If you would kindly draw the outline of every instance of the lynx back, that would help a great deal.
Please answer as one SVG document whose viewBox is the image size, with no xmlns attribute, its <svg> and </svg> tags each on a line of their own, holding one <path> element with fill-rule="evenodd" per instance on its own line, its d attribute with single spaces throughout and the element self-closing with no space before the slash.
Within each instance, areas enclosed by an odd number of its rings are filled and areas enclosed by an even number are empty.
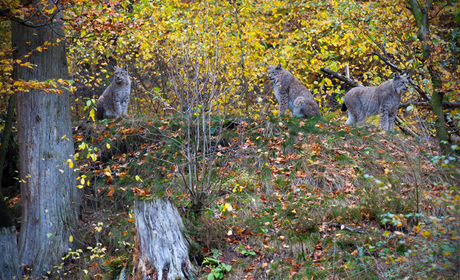
<svg viewBox="0 0 460 280">
<path fill-rule="evenodd" d="M 350 124 L 364 121 L 367 117 L 380 114 L 380 123 L 382 130 L 392 130 L 394 121 L 395 120 L 402 94 L 408 89 L 408 80 L 406 74 L 401 76 L 396 73 L 393 79 L 384 82 L 376 87 L 356 87 L 347 92 L 345 96 L 342 111 L 346 111 L 348 108 L 348 118 L 345 124 Z"/>
</svg>

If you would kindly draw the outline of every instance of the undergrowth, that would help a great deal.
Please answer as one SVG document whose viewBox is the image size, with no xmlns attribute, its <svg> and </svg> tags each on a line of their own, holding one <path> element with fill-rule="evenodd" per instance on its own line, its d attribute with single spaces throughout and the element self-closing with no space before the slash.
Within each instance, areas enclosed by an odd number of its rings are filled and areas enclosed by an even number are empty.
<svg viewBox="0 0 460 280">
<path fill-rule="evenodd" d="M 191 211 L 191 196 L 183 182 L 185 177 L 190 176 L 182 149 L 184 125 L 179 118 L 155 120 L 131 119 L 99 122 L 75 133 L 76 148 L 81 147 L 79 165 L 86 182 L 82 185 L 86 200 L 79 239 L 82 249 L 66 272 L 69 278 L 82 279 L 90 275 L 99 278 L 113 278 L 125 267 L 132 271 L 133 263 L 135 226 L 133 222 L 133 196 L 170 197 L 178 208 L 185 222 L 185 232 L 191 244 L 190 256 L 199 278 L 232 279 L 400 279 L 438 278 L 454 279 L 460 275 L 458 230 L 460 205 L 458 191 L 459 166 L 456 158 L 438 156 L 432 143 L 419 141 L 397 132 L 383 132 L 373 126 L 348 126 L 323 118 L 303 120 L 286 117 L 252 118 L 233 120 L 229 117 L 215 150 L 214 164 L 216 172 L 212 177 L 216 187 L 204 197 L 206 207 L 198 213 Z M 105 248 L 104 254 L 94 252 L 95 248 Z"/>
</svg>

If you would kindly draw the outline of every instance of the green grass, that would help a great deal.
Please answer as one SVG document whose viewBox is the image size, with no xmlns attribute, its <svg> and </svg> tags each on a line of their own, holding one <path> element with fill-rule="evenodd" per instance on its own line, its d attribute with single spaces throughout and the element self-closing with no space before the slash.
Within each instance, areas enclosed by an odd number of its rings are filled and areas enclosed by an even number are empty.
<svg viewBox="0 0 460 280">
<path fill-rule="evenodd" d="M 248 275 L 258 279 L 331 279 L 333 275 L 340 279 L 384 279 L 431 274 L 413 252 L 424 252 L 421 248 L 433 242 L 414 232 L 414 227 L 418 225 L 428 217 L 443 214 L 448 217 L 458 217 L 458 209 L 450 210 L 446 204 L 438 205 L 440 195 L 458 186 L 459 168 L 455 162 L 445 166 L 432 160 L 436 154 L 428 155 L 421 144 L 396 132 L 384 133 L 373 126 L 348 126 L 323 118 L 304 120 L 286 117 L 270 117 L 266 119 L 246 119 L 244 133 L 238 130 L 237 122 L 226 121 L 233 124 L 223 132 L 221 141 L 213 144 L 229 147 L 229 151 L 208 155 L 212 160 L 196 163 L 212 165 L 214 169 L 209 182 L 199 180 L 200 184 L 210 183 L 211 189 L 204 198 L 206 209 L 198 214 L 190 212 L 192 200 L 185 183 L 192 175 L 187 165 L 183 132 L 187 129 L 181 119 L 157 120 L 134 120 L 97 125 L 95 135 L 102 134 L 104 139 L 92 143 L 107 160 L 94 163 L 83 170 L 95 183 L 84 190 L 92 200 L 88 212 L 93 212 L 90 220 L 93 225 L 99 221 L 107 225 L 103 230 L 107 236 L 102 241 L 107 248 L 113 261 L 99 265 L 92 271 L 118 271 L 121 256 L 132 255 L 134 230 L 132 203 L 135 189 L 148 190 L 152 198 L 168 195 L 181 212 L 186 226 L 185 231 L 193 245 L 192 259 L 196 268 L 201 266 L 194 261 L 207 256 L 206 251 L 214 248 L 221 253 L 221 262 L 233 265 L 225 279 L 242 279 Z M 353 228 L 367 230 L 366 235 L 327 225 L 325 223 L 341 223 Z M 451 233 L 458 228 L 447 217 L 442 224 Z M 447 277 L 456 271 L 446 268 L 431 271 Z M 251 248 L 256 254 L 243 256 L 239 246 Z M 388 212 L 398 216 L 390 223 L 382 224 Z M 94 245 L 95 240 L 89 235 L 84 235 L 85 243 Z M 109 168 L 112 172 L 112 181 L 102 171 Z M 425 214 L 424 218 L 409 215 L 418 211 Z M 447 248 L 458 251 L 453 243 L 448 243 Z M 231 210 L 222 211 L 225 204 L 231 204 Z M 452 262 L 452 254 L 440 259 Z M 435 228 L 429 228 L 433 235 L 440 231 Z M 412 273 L 405 273 L 403 268 L 412 268 Z M 392 239 L 383 235 L 385 231 L 391 233 Z M 206 271 L 200 270 L 199 277 L 206 276 Z M 119 246 L 124 241 L 131 245 Z M 83 138 L 89 144 L 91 138 Z M 115 190 L 109 197 L 111 187 Z M 451 201 L 454 196 L 443 201 Z"/>
</svg>

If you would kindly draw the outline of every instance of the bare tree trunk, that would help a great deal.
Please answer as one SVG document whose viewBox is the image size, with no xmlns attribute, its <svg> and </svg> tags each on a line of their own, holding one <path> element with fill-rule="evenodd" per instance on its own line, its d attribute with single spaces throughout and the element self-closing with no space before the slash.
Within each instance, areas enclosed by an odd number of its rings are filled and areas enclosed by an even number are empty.
<svg viewBox="0 0 460 280">
<path fill-rule="evenodd" d="M 23 274 L 28 274 L 34 278 L 42 276 L 53 270 L 53 266 L 58 265 L 62 262 L 61 257 L 67 252 L 71 230 L 75 228 L 79 206 L 79 194 L 75 185 L 75 173 L 66 162 L 74 153 L 71 129 L 71 118 L 69 93 L 64 88 L 61 94 L 52 93 L 31 89 L 30 92 L 21 92 L 16 94 L 16 104 L 20 167 L 20 174 L 22 205 L 22 223 L 19 240 L 19 263 L 23 269 Z M 68 73 L 65 46 L 65 39 L 61 21 L 50 22 L 41 16 L 31 23 L 40 23 L 42 27 L 31 27 L 12 21 L 12 34 L 13 58 L 36 65 L 32 68 L 16 66 L 13 73 L 15 79 L 43 81 L 50 79 L 68 79 Z M 37 51 L 36 48 L 48 45 L 47 50 Z"/>
<path fill-rule="evenodd" d="M 194 278 L 193 269 L 188 256 L 189 252 L 188 242 L 182 234 L 183 222 L 177 210 L 167 198 L 151 201 L 139 200 L 135 201 L 135 220 L 137 232 L 137 244 L 139 251 L 135 265 L 143 277 L 156 275 L 156 279 L 190 279 Z"/>
</svg>

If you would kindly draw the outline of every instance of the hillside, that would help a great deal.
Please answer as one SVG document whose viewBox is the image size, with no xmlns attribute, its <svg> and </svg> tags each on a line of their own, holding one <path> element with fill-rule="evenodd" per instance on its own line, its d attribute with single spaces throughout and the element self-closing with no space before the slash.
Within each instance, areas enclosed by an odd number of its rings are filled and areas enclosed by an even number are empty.
<svg viewBox="0 0 460 280">
<path fill-rule="evenodd" d="M 72 268 L 67 268 L 67 279 L 83 279 L 85 273 L 97 278 L 113 278 L 126 266 L 131 272 L 133 256 L 136 252 L 134 243 L 133 199 L 155 199 L 167 196 L 177 205 L 185 224 L 184 232 L 191 244 L 190 258 L 200 279 L 332 279 L 387 279 L 442 277 L 453 279 L 459 275 L 459 203 L 458 190 L 459 166 L 455 159 L 438 157 L 434 142 L 414 139 L 398 132 L 384 132 L 371 125 L 347 126 L 324 117 L 307 120 L 284 117 L 268 117 L 215 120 L 204 156 L 199 144 L 193 166 L 186 159 L 188 131 L 197 132 L 178 116 L 174 118 L 159 120 L 143 120 L 136 117 L 95 123 L 83 130 L 77 130 L 74 137 L 80 158 L 79 164 L 82 174 L 78 179 L 87 198 L 78 239 L 83 250 Z M 186 185 L 191 175 L 197 185 Z M 191 142 L 201 139 L 192 133 Z M 100 245 L 93 249 L 94 240 Z"/>
</svg>

